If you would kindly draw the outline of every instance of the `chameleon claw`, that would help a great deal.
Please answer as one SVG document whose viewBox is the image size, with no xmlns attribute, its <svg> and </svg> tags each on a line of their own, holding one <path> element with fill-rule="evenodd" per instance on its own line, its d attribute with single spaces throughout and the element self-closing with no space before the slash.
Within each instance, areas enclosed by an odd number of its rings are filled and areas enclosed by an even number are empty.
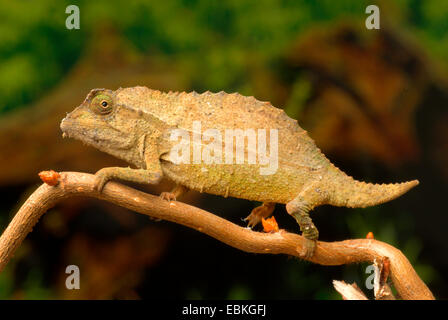
<svg viewBox="0 0 448 320">
<path fill-rule="evenodd" d="M 102 192 L 106 183 L 111 179 L 111 175 L 106 171 L 110 168 L 103 168 L 95 173 L 95 177 L 94 190 L 96 190 L 98 192 Z"/>
<path fill-rule="evenodd" d="M 301 251 L 300 254 L 301 257 L 305 259 L 310 259 L 314 254 L 317 246 L 317 242 L 316 240 L 312 240 L 305 238 L 305 241 L 304 246 Z"/>
<path fill-rule="evenodd" d="M 98 192 L 102 192 L 103 189 L 108 180 L 105 176 L 101 175 L 96 175 L 94 186 L 94 190 Z"/>
<path fill-rule="evenodd" d="M 176 187 L 172 190 L 169 192 L 163 192 L 160 194 L 160 198 L 169 202 L 173 201 L 177 201 L 177 197 L 178 197 L 184 194 L 188 189 L 185 187 L 181 185 L 176 185 Z M 156 176 L 156 179 L 161 178 Z"/>
<path fill-rule="evenodd" d="M 291 215 L 295 218 L 300 227 L 300 229 L 305 240 L 302 250 L 299 250 L 300 256 L 305 259 L 310 259 L 314 255 L 316 248 L 317 244 L 317 240 L 319 237 L 319 233 L 313 222 L 309 215 L 308 210 L 301 209 L 298 210 L 293 207 L 294 203 L 290 203 L 287 206 L 288 213 L 292 211 Z M 306 208 L 306 205 L 301 207 Z"/>
<path fill-rule="evenodd" d="M 256 220 L 258 220 L 254 218 L 249 215 L 249 216 L 243 219 L 242 220 L 246 222 L 247 222 L 247 227 L 251 229 L 257 225 L 261 220 L 260 218 L 257 222 Z"/>
<path fill-rule="evenodd" d="M 251 229 L 258 225 L 261 221 L 261 218 L 258 216 L 253 216 L 252 214 L 250 215 L 244 219 L 242 220 L 246 222 L 247 222 L 247 227 L 251 228 Z"/>
<path fill-rule="evenodd" d="M 259 224 L 261 222 L 262 218 L 265 218 L 272 214 L 273 211 L 275 206 L 274 204 L 264 204 L 262 205 L 257 207 L 252 210 L 251 213 L 242 221 L 248 221 L 248 227 L 252 228 Z"/>
<path fill-rule="evenodd" d="M 174 193 L 170 192 L 162 192 L 159 197 L 163 200 L 165 200 L 169 202 L 172 201 L 176 201 L 176 195 Z"/>
</svg>

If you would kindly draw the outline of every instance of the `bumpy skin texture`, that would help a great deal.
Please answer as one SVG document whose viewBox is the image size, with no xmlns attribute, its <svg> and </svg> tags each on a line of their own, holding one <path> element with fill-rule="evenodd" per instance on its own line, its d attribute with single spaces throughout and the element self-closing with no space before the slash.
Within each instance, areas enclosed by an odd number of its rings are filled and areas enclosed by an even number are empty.
<svg viewBox="0 0 448 320">
<path fill-rule="evenodd" d="M 307 212 L 322 204 L 351 207 L 365 207 L 382 203 L 394 199 L 418 184 L 418 180 L 397 184 L 380 185 L 356 181 L 338 169 L 322 154 L 313 141 L 295 120 L 288 117 L 283 110 L 274 107 L 268 102 L 261 102 L 252 97 L 245 97 L 235 93 L 164 93 L 144 87 L 132 87 L 115 90 L 95 89 L 90 92 L 84 102 L 61 122 L 61 128 L 65 136 L 73 137 L 135 165 L 139 169 L 123 168 L 104 168 L 97 173 L 99 190 L 109 179 L 120 179 L 143 183 L 157 183 L 164 176 L 176 182 L 179 186 L 173 194 L 164 193 L 163 198 L 172 200 L 188 189 L 224 196 L 228 196 L 264 202 L 263 206 L 257 207 L 247 219 L 250 226 L 257 224 L 261 218 L 271 214 L 275 203 L 286 204 L 287 211 L 296 219 L 304 236 L 311 240 L 317 240 L 318 232 Z M 193 136 L 193 121 L 201 121 L 201 134 L 208 129 L 216 129 L 223 133 L 226 129 L 266 129 L 269 138 L 269 129 L 278 129 L 278 168 L 274 174 L 260 175 L 260 164 L 207 164 L 203 162 L 196 164 L 176 164 L 172 159 L 169 151 L 177 141 L 170 141 L 171 129 L 181 128 Z M 309 246 L 302 255 L 309 256 L 314 253 L 315 241 L 309 241 Z M 253 151 L 245 143 L 244 150 L 246 156 Z M 207 145 L 207 138 L 203 136 L 200 144 Z M 271 150 L 268 137 L 266 150 Z"/>
</svg>

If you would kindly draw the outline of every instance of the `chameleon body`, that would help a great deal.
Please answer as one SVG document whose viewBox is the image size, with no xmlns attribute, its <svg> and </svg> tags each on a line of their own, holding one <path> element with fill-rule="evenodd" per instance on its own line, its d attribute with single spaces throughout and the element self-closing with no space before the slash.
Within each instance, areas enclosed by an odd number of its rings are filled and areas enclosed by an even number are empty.
<svg viewBox="0 0 448 320">
<path fill-rule="evenodd" d="M 417 180 L 395 184 L 371 184 L 357 181 L 337 168 L 323 155 L 314 142 L 295 120 L 288 117 L 283 110 L 274 107 L 268 102 L 261 102 L 252 97 L 246 97 L 236 93 L 183 93 L 173 92 L 165 93 L 143 87 L 132 87 L 115 90 L 95 89 L 90 92 L 82 104 L 62 120 L 61 127 L 64 136 L 72 137 L 133 164 L 137 169 L 116 167 L 100 169 L 97 173 L 97 188 L 100 192 L 107 180 L 116 179 L 126 180 L 142 183 L 158 183 L 163 176 L 172 180 L 178 185 L 171 193 L 161 193 L 163 198 L 171 200 L 190 189 L 217 195 L 234 197 L 263 202 L 261 206 L 254 209 L 246 219 L 252 227 L 272 213 L 276 202 L 286 204 L 287 212 L 296 219 L 304 236 L 309 240 L 302 254 L 308 257 L 313 254 L 318 233 L 308 213 L 316 206 L 327 204 L 335 206 L 356 207 L 366 207 L 386 202 L 399 196 L 418 184 Z M 171 151 L 180 140 L 172 140 L 173 128 L 191 136 L 202 134 L 202 139 L 194 141 L 187 150 L 203 150 L 212 141 L 217 140 L 217 136 L 209 134 L 231 129 L 252 130 L 260 136 L 258 129 L 266 129 L 267 137 L 273 128 L 278 138 L 276 170 L 268 174 L 260 174 L 260 169 L 266 167 L 265 163 L 248 163 L 184 162 L 174 161 Z M 257 148 L 250 144 L 247 136 L 243 147 L 245 159 L 256 152 Z M 273 141 L 266 138 L 266 149 L 272 153 L 275 149 Z M 236 143 L 229 150 L 236 151 Z M 196 125 L 199 121 L 200 130 Z"/>
</svg>

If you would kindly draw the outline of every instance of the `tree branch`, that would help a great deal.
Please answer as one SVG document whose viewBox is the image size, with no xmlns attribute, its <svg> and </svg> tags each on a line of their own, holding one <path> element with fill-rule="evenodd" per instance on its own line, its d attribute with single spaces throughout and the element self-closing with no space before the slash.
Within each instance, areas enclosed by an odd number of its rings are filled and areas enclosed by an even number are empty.
<svg viewBox="0 0 448 320">
<path fill-rule="evenodd" d="M 30 196 L 19 210 L 0 238 L 0 272 L 1 272 L 23 240 L 44 213 L 59 202 L 67 198 L 77 196 L 86 196 L 101 199 L 149 216 L 177 223 L 199 231 L 240 250 L 255 253 L 285 254 L 301 258 L 300 253 L 306 240 L 302 236 L 282 230 L 275 233 L 268 233 L 256 232 L 244 227 L 239 226 L 213 214 L 195 207 L 179 202 L 168 202 L 157 197 L 134 189 L 115 182 L 109 182 L 100 194 L 93 189 L 94 181 L 94 175 L 84 173 L 62 172 L 54 187 L 44 183 Z M 314 256 L 308 261 L 323 265 L 340 265 L 352 263 L 369 262 L 386 257 L 390 259 L 390 276 L 397 291 L 403 299 L 435 299 L 431 292 L 419 277 L 405 256 L 397 249 L 385 243 L 371 239 L 357 239 L 331 243 L 319 241 Z"/>
</svg>

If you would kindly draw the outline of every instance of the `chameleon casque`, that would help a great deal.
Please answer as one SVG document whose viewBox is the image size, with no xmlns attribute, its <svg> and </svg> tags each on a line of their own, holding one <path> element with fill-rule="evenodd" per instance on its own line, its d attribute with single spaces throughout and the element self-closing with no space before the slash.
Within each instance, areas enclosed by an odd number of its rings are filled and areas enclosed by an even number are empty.
<svg viewBox="0 0 448 320">
<path fill-rule="evenodd" d="M 337 168 L 323 155 L 314 142 L 295 120 L 288 117 L 283 110 L 274 107 L 268 102 L 261 102 L 252 97 L 246 97 L 236 93 L 183 93 L 173 92 L 165 93 L 144 87 L 132 87 L 115 90 L 94 89 L 89 93 L 83 103 L 62 120 L 61 127 L 64 136 L 72 137 L 128 162 L 137 168 L 116 167 L 104 168 L 96 172 L 96 187 L 99 192 L 108 180 L 117 179 L 143 183 L 155 184 L 165 177 L 175 182 L 177 187 L 171 192 L 163 192 L 160 197 L 169 200 L 174 200 L 187 190 L 191 189 L 212 194 L 263 202 L 261 206 L 255 208 L 246 219 L 250 227 L 257 225 L 263 217 L 271 216 L 276 203 L 286 204 L 287 212 L 296 219 L 305 238 L 309 239 L 302 253 L 305 258 L 313 255 L 319 233 L 308 213 L 316 206 L 325 204 L 355 208 L 376 205 L 396 198 L 418 184 L 417 180 L 395 184 L 374 184 L 357 181 Z M 267 129 L 276 129 L 278 134 L 278 167 L 274 174 L 260 175 L 261 164 L 235 163 L 180 163 L 172 160 L 170 151 L 178 141 L 173 141 L 170 136 L 173 129 L 182 129 L 193 135 L 194 121 L 200 121 L 203 136 L 207 129 L 225 130 L 230 129 Z M 194 147 L 206 147 L 210 137 L 203 137 Z M 255 151 L 248 143 L 244 143 L 244 156 Z M 268 139 L 266 148 L 273 152 L 273 148 Z"/>
</svg>

